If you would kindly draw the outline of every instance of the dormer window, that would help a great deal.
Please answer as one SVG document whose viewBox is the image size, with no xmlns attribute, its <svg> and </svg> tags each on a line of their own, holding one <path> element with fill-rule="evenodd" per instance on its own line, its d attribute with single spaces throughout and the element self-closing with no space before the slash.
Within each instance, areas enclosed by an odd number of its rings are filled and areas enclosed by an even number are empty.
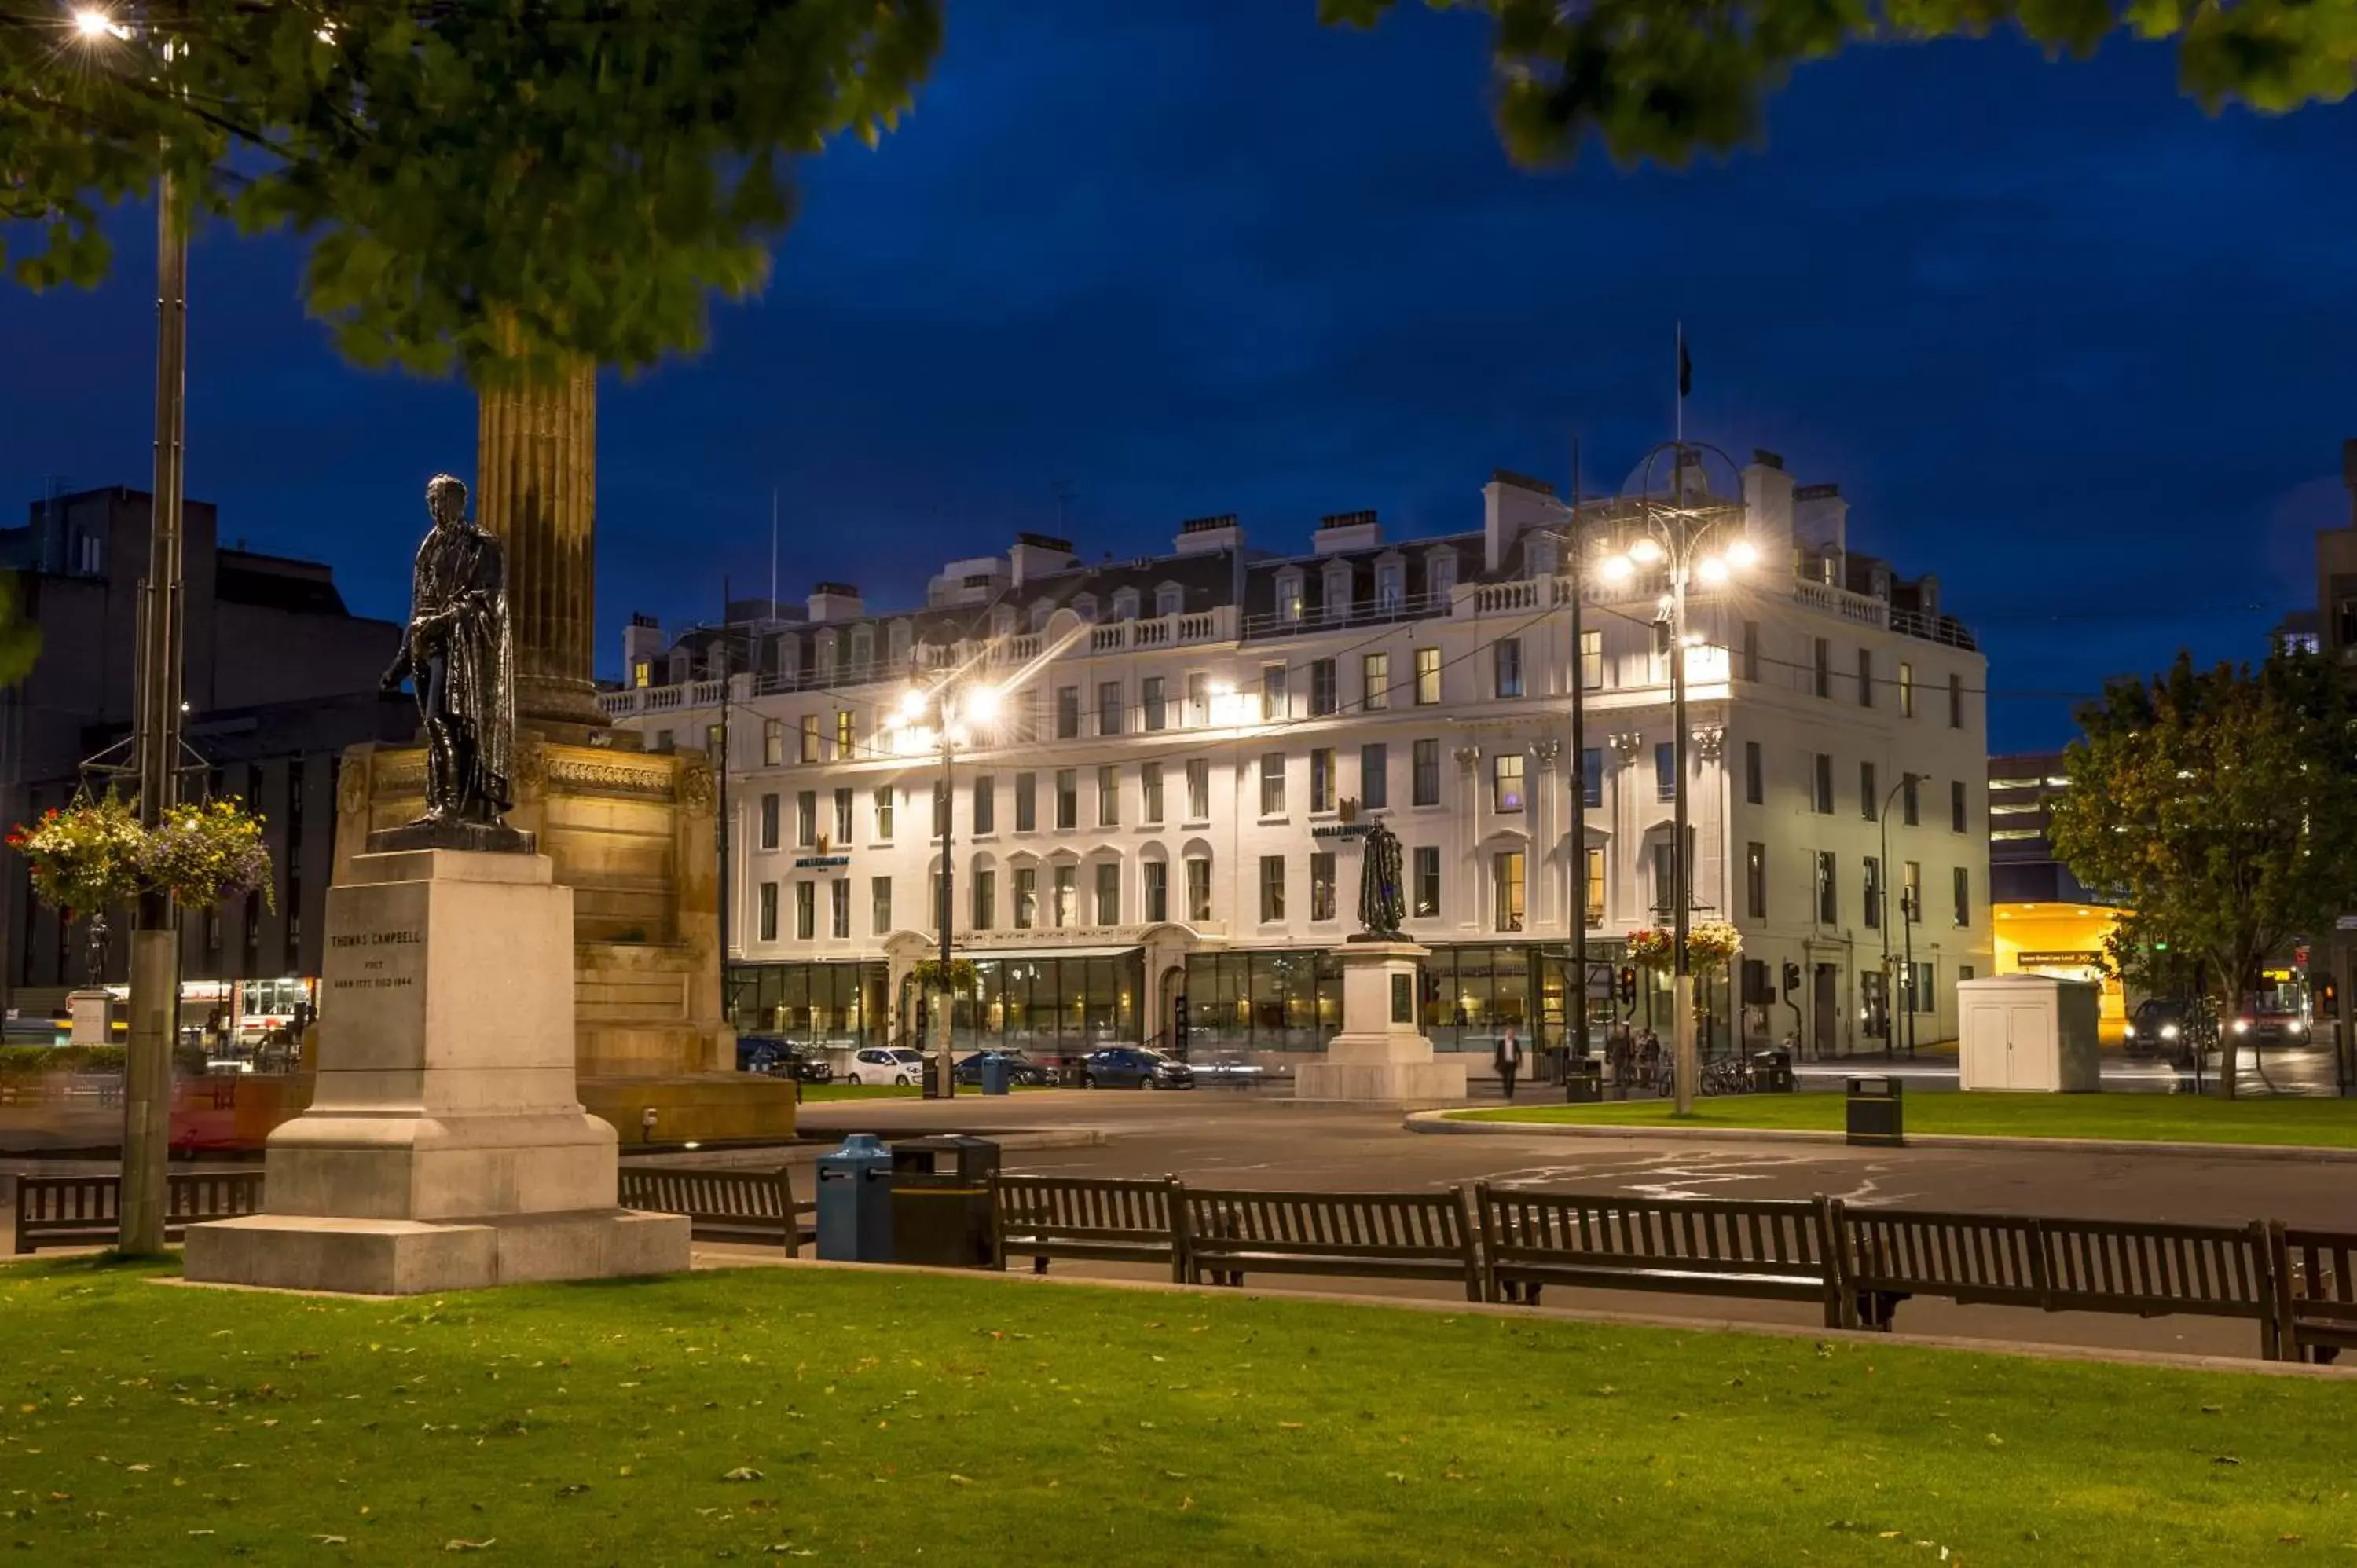
<svg viewBox="0 0 2357 1568">
<path fill-rule="evenodd" d="M 1077 616 L 1085 623 L 1094 623 L 1098 617 L 1098 602 L 1094 596 L 1085 594 L 1074 598 L 1071 607 Z"/>
<path fill-rule="evenodd" d="M 903 666 L 909 661 L 911 644 L 911 626 L 907 620 L 899 620 L 890 624 L 888 630 L 889 661 L 896 670 Z"/>
<path fill-rule="evenodd" d="M 683 684 L 690 678 L 692 660 L 684 650 L 674 651 L 670 658 L 670 669 L 669 684 Z"/>
<path fill-rule="evenodd" d="M 1121 589 L 1114 595 L 1113 602 L 1113 618 L 1118 622 L 1133 621 L 1138 618 L 1140 597 L 1135 589 Z"/>
<path fill-rule="evenodd" d="M 819 635 L 817 649 L 817 675 L 822 682 L 830 682 L 835 677 L 838 660 L 839 633 L 829 628 Z"/>
<path fill-rule="evenodd" d="M 1157 588 L 1156 596 L 1156 613 L 1157 617 L 1171 617 L 1182 614 L 1183 592 L 1178 585 L 1167 584 Z"/>
<path fill-rule="evenodd" d="M 1378 564 L 1375 574 L 1375 593 L 1377 612 L 1386 614 L 1398 613 L 1404 602 L 1404 564 L 1396 560 L 1389 560 Z"/>
<path fill-rule="evenodd" d="M 855 677 L 866 673 L 874 661 L 874 628 L 867 625 L 861 625 L 852 628 L 850 661 Z"/>
<path fill-rule="evenodd" d="M 991 635 L 995 638 L 1006 638 L 1015 634 L 1017 622 L 1017 612 L 1013 607 L 1001 605 L 993 610 L 991 620 Z"/>
<path fill-rule="evenodd" d="M 1053 601 L 1043 600 L 1033 604 L 1030 612 L 1030 629 L 1035 634 L 1044 632 L 1055 608 Z"/>
<path fill-rule="evenodd" d="M 1445 600 L 1453 591 L 1457 579 L 1457 561 L 1453 552 L 1439 552 L 1429 558 L 1427 571 L 1430 596 L 1437 600 Z"/>
<path fill-rule="evenodd" d="M 1556 542 L 1551 537 L 1533 537 L 1528 545 L 1528 565 L 1530 576 L 1545 577 L 1554 575 L 1557 570 L 1558 554 Z"/>
<path fill-rule="evenodd" d="M 772 670 L 780 677 L 791 677 L 799 674 L 801 664 L 801 639 L 793 634 L 781 634 L 774 639 Z"/>
<path fill-rule="evenodd" d="M 1351 607 L 1352 574 L 1347 563 L 1336 563 L 1327 567 L 1323 581 L 1324 614 L 1329 620 L 1341 620 L 1348 617 Z"/>
<path fill-rule="evenodd" d="M 1282 624 L 1295 625 L 1299 623 L 1303 617 L 1304 585 L 1301 573 L 1288 569 L 1278 575 L 1275 587 L 1277 614 Z"/>
</svg>

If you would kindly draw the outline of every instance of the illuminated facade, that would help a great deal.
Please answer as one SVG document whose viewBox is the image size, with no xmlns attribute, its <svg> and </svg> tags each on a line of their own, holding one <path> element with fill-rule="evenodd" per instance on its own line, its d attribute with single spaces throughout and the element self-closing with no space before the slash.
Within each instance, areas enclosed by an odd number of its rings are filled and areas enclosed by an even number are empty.
<svg viewBox="0 0 2357 1568">
<path fill-rule="evenodd" d="M 2065 786 L 2062 753 L 2044 752 L 1993 757 L 1987 765 L 1994 945 L 1996 972 L 2035 972 L 2101 984 L 2101 1024 L 2105 1042 L 2117 1042 L 2125 1027 L 2126 1002 L 2121 981 L 2104 970 L 2104 944 L 2116 926 L 2118 910 L 2100 895 L 2085 887 L 2054 856 L 2047 837 L 2051 801 Z"/>
</svg>

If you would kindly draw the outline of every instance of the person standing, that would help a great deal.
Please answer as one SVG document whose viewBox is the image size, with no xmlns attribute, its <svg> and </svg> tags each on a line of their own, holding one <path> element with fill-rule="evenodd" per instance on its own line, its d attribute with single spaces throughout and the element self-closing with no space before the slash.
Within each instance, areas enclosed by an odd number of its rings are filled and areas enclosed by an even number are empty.
<svg viewBox="0 0 2357 1568">
<path fill-rule="evenodd" d="M 1505 1099 L 1511 1101 L 1514 1098 L 1516 1080 L 1522 1059 L 1522 1051 L 1513 1025 L 1506 1024 L 1500 1036 L 1494 1057 L 1494 1064 L 1501 1079 Z"/>
</svg>

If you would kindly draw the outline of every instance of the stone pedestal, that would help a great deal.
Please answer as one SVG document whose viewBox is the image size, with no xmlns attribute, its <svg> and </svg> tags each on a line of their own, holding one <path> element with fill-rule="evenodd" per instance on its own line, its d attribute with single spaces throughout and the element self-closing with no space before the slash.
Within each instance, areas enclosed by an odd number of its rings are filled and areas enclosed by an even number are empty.
<svg viewBox="0 0 2357 1568">
<path fill-rule="evenodd" d="M 669 1272 L 688 1267 L 688 1221 L 683 1217 L 630 1213 L 617 1208 L 617 1138 L 613 1127 L 583 1111 L 575 1078 L 573 899 L 542 855 L 417 850 L 358 855 L 328 895 L 320 1055 L 311 1107 L 268 1139 L 264 1214 L 189 1228 L 186 1273 L 192 1281 L 387 1294 L 457 1289 L 515 1282 Z"/>
<path fill-rule="evenodd" d="M 102 989 L 81 989 L 69 993 L 68 1001 L 70 1021 L 70 1045 L 77 1047 L 95 1047 L 112 1044 L 111 1021 L 112 993 Z"/>
<path fill-rule="evenodd" d="M 1418 961 L 1430 950 L 1413 942 L 1351 942 L 1333 950 L 1342 968 L 1342 1027 L 1320 1058 L 1297 1069 L 1295 1098 L 1305 1100 L 1420 1103 L 1462 1101 L 1467 1095 L 1466 1068 L 1461 1061 L 1439 1061 L 1416 1022 Z"/>
</svg>

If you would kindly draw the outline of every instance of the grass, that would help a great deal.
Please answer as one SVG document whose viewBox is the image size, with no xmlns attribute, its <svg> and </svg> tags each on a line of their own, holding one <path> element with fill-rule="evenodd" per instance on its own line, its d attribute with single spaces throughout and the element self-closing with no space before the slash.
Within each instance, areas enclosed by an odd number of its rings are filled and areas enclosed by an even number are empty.
<svg viewBox="0 0 2357 1568">
<path fill-rule="evenodd" d="M 2346 1147 L 2357 1146 L 2357 1101 L 2329 1099 L 2245 1099 L 2229 1101 L 2201 1096 L 2130 1093 L 2062 1095 L 1939 1092 L 1907 1096 L 1904 1119 L 1909 1133 Z M 1644 1100 L 1582 1105 L 1544 1104 L 1449 1113 L 1452 1119 L 1656 1127 L 1793 1129 L 1840 1132 L 1845 1122 L 1845 1095 L 1806 1091 L 1797 1094 L 1716 1097 L 1698 1101 L 1692 1117 L 1676 1117 L 1668 1101 Z"/>
<path fill-rule="evenodd" d="M 28 1564 L 415 1562 L 477 1548 L 510 1563 L 648 1565 L 786 1555 L 986 1563 L 2235 1563 L 2357 1550 L 2348 1461 L 2357 1408 L 2345 1384 L 2229 1373 L 2045 1362 L 1902 1347 L 1576 1324 L 1227 1295 L 1220 1299 L 888 1273 L 752 1269 L 631 1283 L 532 1287 L 393 1304 L 168 1288 L 136 1269 L 69 1260 L 0 1270 L 0 1544 Z"/>
</svg>

